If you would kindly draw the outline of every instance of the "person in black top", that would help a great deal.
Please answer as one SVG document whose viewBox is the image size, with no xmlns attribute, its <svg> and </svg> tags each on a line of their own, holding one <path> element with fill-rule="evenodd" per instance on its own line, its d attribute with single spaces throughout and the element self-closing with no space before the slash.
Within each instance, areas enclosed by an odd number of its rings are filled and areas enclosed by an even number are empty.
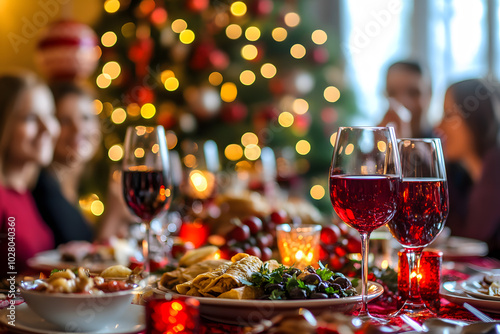
<svg viewBox="0 0 500 334">
<path fill-rule="evenodd" d="M 93 228 L 85 218 L 77 206 L 80 183 L 82 175 L 89 161 L 94 157 L 101 140 L 101 134 L 100 125 L 95 113 L 95 108 L 92 96 L 86 89 L 71 82 L 57 83 L 51 87 L 56 103 L 56 116 L 61 126 L 61 132 L 55 147 L 53 163 L 46 169 L 41 171 L 35 187 L 32 192 L 34 199 L 43 219 L 53 231 L 55 238 L 56 246 L 74 240 L 81 240 L 92 241 L 94 237 Z"/>
</svg>

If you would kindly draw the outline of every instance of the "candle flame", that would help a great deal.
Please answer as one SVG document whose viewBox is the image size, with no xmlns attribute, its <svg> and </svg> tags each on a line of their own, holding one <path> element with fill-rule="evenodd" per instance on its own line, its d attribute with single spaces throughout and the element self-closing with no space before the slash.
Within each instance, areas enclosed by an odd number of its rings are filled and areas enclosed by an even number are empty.
<svg viewBox="0 0 500 334">
<path fill-rule="evenodd" d="M 220 251 L 217 251 L 214 255 L 214 259 L 217 260 L 221 258 L 221 256 Z"/>
<path fill-rule="evenodd" d="M 381 268 L 383 269 L 387 269 L 389 264 L 387 260 L 383 260 L 381 264 Z"/>
<path fill-rule="evenodd" d="M 297 252 L 295 256 L 296 260 L 300 261 L 304 256 L 304 253 L 300 250 L 298 251 Z"/>
<path fill-rule="evenodd" d="M 313 252 L 309 252 L 307 255 L 307 260 L 308 262 L 312 262 L 314 256 Z"/>
</svg>

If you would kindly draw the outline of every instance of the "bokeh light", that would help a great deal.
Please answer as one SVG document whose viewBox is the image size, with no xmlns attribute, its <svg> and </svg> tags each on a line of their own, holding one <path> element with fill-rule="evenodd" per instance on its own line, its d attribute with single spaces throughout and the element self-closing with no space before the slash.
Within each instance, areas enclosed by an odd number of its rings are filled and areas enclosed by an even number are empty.
<svg viewBox="0 0 500 334">
<path fill-rule="evenodd" d="M 181 19 L 177 19 L 172 22 L 171 27 L 172 31 L 173 31 L 176 33 L 180 33 L 186 29 L 187 29 L 187 24 L 185 20 Z"/>
<path fill-rule="evenodd" d="M 261 150 L 259 146 L 254 144 L 252 144 L 247 146 L 246 146 L 244 150 L 244 154 L 246 158 L 247 159 L 253 161 L 257 160 L 260 156 L 261 154 Z"/>
<path fill-rule="evenodd" d="M 165 82 L 168 78 L 175 77 L 175 73 L 171 70 L 165 70 L 161 72 L 160 78 L 162 83 L 166 83 Z"/>
<path fill-rule="evenodd" d="M 195 35 L 193 31 L 189 29 L 184 29 L 179 35 L 179 40 L 184 44 L 191 44 L 195 39 Z"/>
<path fill-rule="evenodd" d="M 241 138 L 241 142 L 243 146 L 256 145 L 258 144 L 259 140 L 258 141 L 258 136 L 254 133 L 250 132 L 246 132 L 248 133 L 243 134 Z"/>
<path fill-rule="evenodd" d="M 310 194 L 313 199 L 318 200 L 322 199 L 325 195 L 325 189 L 323 186 L 319 185 L 314 185 L 310 190 Z"/>
<path fill-rule="evenodd" d="M 240 75 L 240 80 L 242 84 L 246 85 L 250 85 L 254 83 L 256 78 L 255 74 L 252 71 L 248 70 L 244 70 Z"/>
<path fill-rule="evenodd" d="M 292 105 L 292 108 L 295 113 L 301 115 L 306 113 L 309 109 L 309 104 L 306 100 L 299 98 L 294 101 Z"/>
<path fill-rule="evenodd" d="M 319 29 L 317 30 L 316 30 L 312 33 L 311 38 L 314 43 L 318 45 L 320 45 L 324 44 L 327 40 L 328 37 L 325 31 Z"/>
<path fill-rule="evenodd" d="M 153 118 L 156 113 L 156 109 L 154 105 L 150 103 L 145 103 L 141 108 L 141 115 L 143 118 L 148 119 Z"/>
<path fill-rule="evenodd" d="M 176 135 L 173 131 L 170 130 L 166 132 L 166 137 L 168 149 L 170 150 L 175 148 L 178 142 L 178 139 Z"/>
<path fill-rule="evenodd" d="M 135 33 L 136 25 L 132 22 L 127 22 L 129 23 L 125 23 L 121 28 L 121 32 L 124 37 L 128 38 L 133 37 Z"/>
<path fill-rule="evenodd" d="M 344 152 L 345 155 L 351 155 L 354 150 L 354 145 L 351 143 L 347 145 Z"/>
<path fill-rule="evenodd" d="M 310 143 L 306 140 L 301 140 L 299 141 L 298 141 L 295 147 L 297 153 L 301 155 L 306 155 L 310 152 L 311 148 L 311 147 Z"/>
<path fill-rule="evenodd" d="M 236 161 L 242 158 L 243 154 L 243 148 L 239 145 L 235 144 L 231 144 L 227 146 L 224 151 L 225 156 L 228 160 L 235 161 Z"/>
<path fill-rule="evenodd" d="M 300 44 L 296 44 L 292 46 L 290 50 L 290 53 L 294 58 L 299 59 L 303 58 L 306 54 L 306 50 L 304 46 Z"/>
<path fill-rule="evenodd" d="M 227 27 L 225 31 L 227 37 L 234 40 L 239 38 L 242 34 L 242 29 L 239 25 L 235 24 L 231 24 L 228 26 Z"/>
<path fill-rule="evenodd" d="M 109 87 L 112 81 L 110 76 L 109 75 L 105 73 L 100 73 L 96 79 L 96 83 L 99 88 L 103 89 Z"/>
<path fill-rule="evenodd" d="M 169 91 L 175 91 L 179 86 L 179 82 L 177 78 L 173 77 L 170 77 L 165 80 L 164 85 L 165 89 Z"/>
<path fill-rule="evenodd" d="M 95 114 L 98 115 L 103 111 L 103 104 L 100 100 L 96 99 L 93 101 L 94 105 Z"/>
<path fill-rule="evenodd" d="M 102 72 L 106 74 L 108 74 L 111 79 L 115 79 L 119 76 L 121 72 L 121 68 L 119 64 L 115 61 L 109 61 L 111 62 L 107 62 L 103 67 Z"/>
<path fill-rule="evenodd" d="M 116 144 L 112 146 L 111 146 L 109 150 L 108 151 L 108 156 L 110 159 L 111 160 L 116 162 L 117 161 L 121 160 L 123 157 L 124 152 L 121 144 Z"/>
<path fill-rule="evenodd" d="M 141 110 L 140 106 L 136 103 L 130 103 L 127 107 L 127 112 L 129 116 L 134 117 L 138 117 L 140 114 L 140 110 Z"/>
<path fill-rule="evenodd" d="M 293 12 L 288 12 L 284 17 L 284 21 L 287 26 L 292 27 L 296 27 L 300 22 L 300 17 L 297 13 Z"/>
<path fill-rule="evenodd" d="M 111 115 L 111 121 L 116 124 L 122 124 L 126 119 L 127 115 L 126 111 L 122 108 L 118 108 L 114 110 Z"/>
<path fill-rule="evenodd" d="M 134 150 L 134 156 L 137 158 L 143 158 L 145 154 L 145 152 L 143 148 L 139 147 Z"/>
<path fill-rule="evenodd" d="M 97 200 L 93 201 L 90 207 L 90 210 L 93 215 L 98 216 L 102 215 L 104 211 L 104 205 L 100 200 Z"/>
<path fill-rule="evenodd" d="M 266 63 L 262 65 L 261 70 L 261 74 L 264 78 L 268 79 L 272 78 L 276 75 L 277 71 L 276 67 L 272 64 L 270 63 Z"/>
<path fill-rule="evenodd" d="M 244 59 L 248 60 L 252 60 L 256 58 L 258 54 L 258 50 L 256 46 L 252 45 L 248 44 L 250 45 L 245 45 L 241 50 L 241 54 Z"/>
<path fill-rule="evenodd" d="M 333 103 L 337 101 L 340 97 L 340 93 L 339 89 L 333 86 L 328 86 L 324 91 L 324 97 L 326 101 Z"/>
<path fill-rule="evenodd" d="M 291 113 L 287 112 L 282 112 L 278 117 L 278 123 L 283 127 L 289 127 L 293 124 L 294 120 L 294 116 Z"/>
<path fill-rule="evenodd" d="M 104 4 L 104 8 L 106 12 L 110 13 L 114 13 L 118 11 L 120 8 L 120 4 L 119 0 L 106 0 Z"/>
<path fill-rule="evenodd" d="M 287 30 L 281 27 L 276 27 L 278 28 L 273 29 L 272 34 L 273 39 L 278 42 L 282 42 L 283 41 L 287 38 L 287 34 L 288 34 Z"/>
<path fill-rule="evenodd" d="M 252 27 L 248 27 L 245 32 L 245 37 L 250 41 L 256 41 L 260 38 L 261 34 L 261 33 L 260 29 L 254 26 L 250 26 Z"/>
<path fill-rule="evenodd" d="M 232 4 L 231 3 L 230 9 L 231 13 L 235 16 L 241 16 L 245 15 L 247 11 L 247 7 L 245 3 L 241 1 L 237 1 Z"/>
<path fill-rule="evenodd" d="M 377 147 L 380 152 L 384 153 L 386 150 L 387 146 L 386 142 L 382 141 L 378 141 L 377 143 Z"/>
<path fill-rule="evenodd" d="M 209 79 L 210 84 L 214 86 L 217 86 L 221 84 L 223 80 L 223 77 L 221 73 L 217 72 L 212 72 L 209 76 L 208 81 Z"/>
<path fill-rule="evenodd" d="M 102 45 L 106 47 L 112 47 L 117 41 L 117 37 L 115 33 L 111 31 L 108 31 L 102 35 L 101 40 Z"/>
<path fill-rule="evenodd" d="M 225 82 L 221 87 L 220 96 L 221 94 L 221 99 L 225 102 L 232 102 L 236 99 L 237 95 L 237 88 L 235 84 L 231 82 Z"/>
<path fill-rule="evenodd" d="M 335 147 L 337 136 L 337 132 L 333 133 L 330 137 L 330 142 L 333 147 Z"/>
</svg>

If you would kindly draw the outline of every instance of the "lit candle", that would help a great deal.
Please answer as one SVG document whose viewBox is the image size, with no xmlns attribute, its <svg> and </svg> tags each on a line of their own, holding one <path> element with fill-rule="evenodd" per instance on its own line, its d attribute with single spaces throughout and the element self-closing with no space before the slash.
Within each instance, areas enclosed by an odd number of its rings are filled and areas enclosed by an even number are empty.
<svg viewBox="0 0 500 334">
<path fill-rule="evenodd" d="M 161 298 L 154 298 L 148 301 L 146 305 L 146 333 L 151 334 L 169 333 L 190 334 L 199 333 L 199 303 L 196 299 L 183 296 L 173 296 L 168 294 Z"/>
<path fill-rule="evenodd" d="M 281 224 L 276 227 L 278 246 L 283 265 L 292 266 L 302 269 L 309 265 L 313 265 L 316 266 L 319 258 L 319 245 L 321 226 L 319 225 L 297 225 Z"/>
</svg>

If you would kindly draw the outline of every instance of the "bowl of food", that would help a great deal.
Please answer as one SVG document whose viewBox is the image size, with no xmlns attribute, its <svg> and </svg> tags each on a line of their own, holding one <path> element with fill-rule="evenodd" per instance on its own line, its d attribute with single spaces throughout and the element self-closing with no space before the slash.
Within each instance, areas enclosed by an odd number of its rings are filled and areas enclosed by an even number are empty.
<svg viewBox="0 0 500 334">
<path fill-rule="evenodd" d="M 137 285 L 121 280 L 109 280 L 99 276 L 91 277 L 85 269 L 80 267 L 75 273 L 69 269 L 53 272 L 49 278 L 21 282 L 20 288 L 21 294 L 27 305 L 32 311 L 48 321 L 59 326 L 63 330 L 69 332 L 84 332 L 97 330 L 105 326 L 113 325 L 129 306 L 137 290 Z"/>
</svg>

